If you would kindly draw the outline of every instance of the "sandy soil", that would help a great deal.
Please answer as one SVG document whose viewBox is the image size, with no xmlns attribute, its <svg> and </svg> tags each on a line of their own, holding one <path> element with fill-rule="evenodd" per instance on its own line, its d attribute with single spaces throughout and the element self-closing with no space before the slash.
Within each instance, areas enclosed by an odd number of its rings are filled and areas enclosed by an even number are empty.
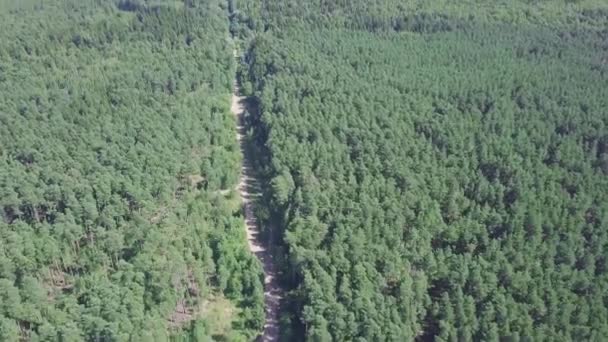
<svg viewBox="0 0 608 342">
<path fill-rule="evenodd" d="M 263 266 L 264 276 L 264 280 L 265 322 L 263 334 L 258 340 L 261 341 L 278 341 L 279 332 L 278 315 L 280 300 L 282 297 L 282 293 L 276 278 L 276 269 L 272 256 L 262 241 L 258 238 L 259 234 L 259 228 L 257 220 L 254 214 L 255 199 L 259 194 L 259 184 L 254 173 L 251 162 L 251 157 L 247 153 L 245 137 L 246 133 L 243 116 L 246 105 L 245 97 L 240 96 L 239 88 L 235 81 L 231 107 L 231 112 L 235 115 L 237 124 L 237 137 L 243 157 L 243 162 L 241 166 L 241 174 L 238 189 L 243 202 L 246 232 L 249 249 L 261 262 Z"/>
</svg>

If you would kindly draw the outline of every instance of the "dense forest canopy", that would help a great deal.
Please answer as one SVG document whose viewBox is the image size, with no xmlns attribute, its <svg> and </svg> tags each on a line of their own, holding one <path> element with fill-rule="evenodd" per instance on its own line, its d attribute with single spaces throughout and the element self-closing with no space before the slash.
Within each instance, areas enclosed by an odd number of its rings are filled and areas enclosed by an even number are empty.
<svg viewBox="0 0 608 342">
<path fill-rule="evenodd" d="M 305 1 L 257 2 L 241 0 L 232 30 L 251 43 L 240 72 L 244 88 L 257 102 L 259 110 L 249 117 L 259 149 L 259 167 L 267 177 L 266 208 L 258 214 L 269 222 L 268 239 L 283 245 L 276 249 L 284 264 L 283 281 L 291 290 L 285 304 L 284 331 L 286 340 L 337 341 L 471 341 L 604 341 L 608 336 L 608 34 L 608 6 L 602 1 L 549 2 L 505 1 Z"/>
<path fill-rule="evenodd" d="M 235 73 L 248 100 L 248 145 L 253 149 L 257 171 L 263 178 L 263 196 L 256 213 L 264 223 L 263 232 L 281 266 L 281 282 L 289 290 L 283 304 L 282 331 L 284 341 L 604 341 L 608 336 L 608 4 L 602 0 L 531 1 L 264 0 L 120 0 L 0 1 L 0 341 L 162 341 L 253 340 L 263 328 L 264 312 L 261 266 L 246 249 L 240 201 L 234 190 L 241 162 L 229 100 Z M 234 61 L 231 33 L 246 50 L 238 66 Z"/>
<path fill-rule="evenodd" d="M 420 29 L 440 22 L 443 26 L 455 27 L 464 21 L 472 21 L 492 24 L 501 23 L 555 27 L 575 27 L 583 29 L 606 29 L 605 21 L 608 14 L 605 2 L 601 0 L 531 1 L 517 0 L 508 1 L 472 0 L 453 1 L 447 0 L 418 0 L 406 1 L 382 0 L 360 1 L 342 0 L 328 1 L 324 0 L 308 1 L 287 0 L 278 2 L 262 1 L 231 0 L 237 2 L 236 8 L 238 13 L 239 25 L 258 32 L 274 29 L 274 33 L 299 22 L 316 27 L 360 29 L 375 31 L 401 31 L 409 29 Z"/>
<path fill-rule="evenodd" d="M 212 334 L 231 340 L 249 340 L 261 329 L 263 317 L 261 272 L 258 262 L 248 254 L 244 242 L 243 223 L 237 198 L 221 190 L 234 188 L 238 174 L 239 156 L 233 119 L 229 111 L 229 98 L 235 70 L 229 38 L 229 25 L 226 3 L 214 0 L 188 1 L 3 1 L 0 12 L 0 233 L 0 341 L 73 341 L 90 340 L 105 341 L 166 340 L 171 336 L 179 340 L 208 340 Z"/>
</svg>

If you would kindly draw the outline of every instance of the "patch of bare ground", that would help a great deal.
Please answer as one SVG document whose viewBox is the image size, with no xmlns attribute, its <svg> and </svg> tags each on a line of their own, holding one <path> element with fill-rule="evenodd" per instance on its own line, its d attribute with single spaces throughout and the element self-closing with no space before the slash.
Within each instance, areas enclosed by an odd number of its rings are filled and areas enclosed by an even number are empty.
<svg viewBox="0 0 608 342">
<path fill-rule="evenodd" d="M 174 287 L 178 293 L 182 293 L 184 294 L 177 302 L 174 310 L 168 320 L 169 327 L 175 329 L 181 328 L 191 321 L 197 318 L 201 310 L 193 303 L 197 302 L 200 294 L 200 290 L 195 278 L 191 270 L 188 270 L 186 277 L 181 276 L 176 274 L 172 281 Z"/>
</svg>

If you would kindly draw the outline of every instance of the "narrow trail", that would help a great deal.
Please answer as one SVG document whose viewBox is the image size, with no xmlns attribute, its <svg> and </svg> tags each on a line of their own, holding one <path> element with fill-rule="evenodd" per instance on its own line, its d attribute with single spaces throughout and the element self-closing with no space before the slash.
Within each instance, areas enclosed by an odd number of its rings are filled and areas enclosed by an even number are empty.
<svg viewBox="0 0 608 342">
<path fill-rule="evenodd" d="M 244 122 L 244 113 L 247 105 L 246 98 L 240 95 L 240 89 L 235 79 L 232 97 L 231 112 L 235 115 L 237 126 L 237 137 L 242 155 L 243 155 L 238 189 L 243 202 L 246 232 L 249 249 L 261 262 L 263 266 L 264 276 L 264 288 L 265 322 L 263 333 L 257 341 L 278 341 L 279 334 L 278 313 L 282 292 L 276 277 L 276 268 L 271 254 L 264 245 L 259 236 L 260 233 L 257 219 L 254 213 L 254 207 L 256 200 L 260 192 L 259 182 L 256 176 L 252 165 L 252 161 L 246 145 L 246 128 Z"/>
</svg>

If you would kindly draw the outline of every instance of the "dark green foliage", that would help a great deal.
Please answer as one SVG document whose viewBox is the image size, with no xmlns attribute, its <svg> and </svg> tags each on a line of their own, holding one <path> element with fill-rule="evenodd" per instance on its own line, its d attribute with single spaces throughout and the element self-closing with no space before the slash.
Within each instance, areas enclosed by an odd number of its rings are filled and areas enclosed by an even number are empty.
<svg viewBox="0 0 608 342">
<path fill-rule="evenodd" d="M 234 200 L 221 196 L 217 190 L 234 188 L 238 174 L 239 154 L 228 102 L 234 71 L 231 48 L 226 44 L 229 23 L 222 3 L 213 0 L 192 2 L 122 1 L 115 4 L 95 1 L 26 2 L 5 7 L 0 14 L 0 256 L 0 340 L 9 341 L 22 337 L 31 340 L 164 340 L 182 328 L 181 336 L 205 336 L 209 331 L 197 320 L 203 302 L 218 289 L 240 306 L 260 308 L 261 271 L 257 262 L 245 249 L 242 217 Z M 239 334 L 248 338 L 262 327 L 259 310 L 235 323 Z"/>
<path fill-rule="evenodd" d="M 318 10 L 314 1 L 265 2 L 261 9 L 248 2 L 249 15 L 241 15 L 255 31 L 242 34 L 253 37 L 247 61 L 248 78 L 260 103 L 260 113 L 251 119 L 258 141 L 266 147 L 268 192 L 265 197 L 274 225 L 281 228 L 273 241 L 285 241 L 284 282 L 294 289 L 286 300 L 293 327 L 291 338 L 303 336 L 312 341 L 409 341 L 415 339 L 445 341 L 565 341 L 602 341 L 608 336 L 608 220 L 608 110 L 608 67 L 604 9 L 585 1 L 586 11 L 567 5 L 528 5 L 513 1 L 512 15 L 481 19 L 483 13 L 502 13 L 503 7 L 487 5 L 465 12 L 424 4 L 426 14 L 411 13 L 380 2 L 321 2 L 332 9 Z M 355 16 L 363 13 L 378 19 L 376 28 Z M 409 18 L 396 29 L 392 23 L 398 17 Z M 363 11 L 357 7 L 370 5 L 373 10 Z M 392 13 L 386 21 L 380 13 Z"/>
</svg>

